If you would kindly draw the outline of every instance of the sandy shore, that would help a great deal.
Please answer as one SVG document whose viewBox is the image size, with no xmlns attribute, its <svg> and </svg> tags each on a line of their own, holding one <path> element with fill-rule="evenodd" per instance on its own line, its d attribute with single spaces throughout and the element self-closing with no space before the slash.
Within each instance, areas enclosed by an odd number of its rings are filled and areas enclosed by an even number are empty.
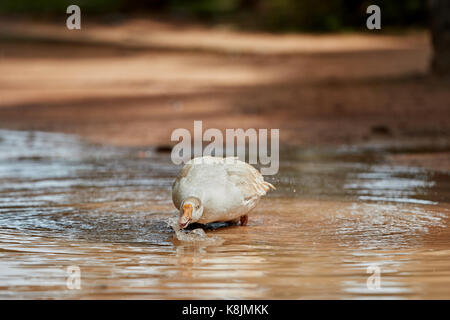
<svg viewBox="0 0 450 320">
<path fill-rule="evenodd" d="M 94 142 L 118 145 L 171 145 L 170 134 L 176 128 L 193 129 L 193 120 L 203 120 L 204 128 L 279 128 L 282 144 L 298 146 L 333 144 L 381 145 L 416 151 L 440 151 L 439 159 L 431 161 L 420 155 L 414 164 L 435 168 L 450 168 L 450 98 L 450 82 L 427 75 L 431 53 L 428 33 L 420 32 L 397 35 L 346 34 L 338 35 L 275 35 L 259 33 L 247 33 L 189 25 L 174 25 L 143 19 L 133 19 L 121 24 L 103 25 L 86 22 L 81 31 L 69 31 L 61 24 L 4 20 L 0 25 L 0 128 L 53 131 L 79 134 Z M 397 156 L 394 161 L 410 161 Z"/>
</svg>

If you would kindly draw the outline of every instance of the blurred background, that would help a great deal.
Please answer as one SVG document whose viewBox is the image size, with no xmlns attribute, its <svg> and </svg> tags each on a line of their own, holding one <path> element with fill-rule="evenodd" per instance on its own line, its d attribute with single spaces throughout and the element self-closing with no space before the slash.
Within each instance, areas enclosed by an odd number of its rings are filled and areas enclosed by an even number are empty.
<svg viewBox="0 0 450 320">
<path fill-rule="evenodd" d="M 124 19 L 130 14 L 143 13 L 149 13 L 172 19 L 196 20 L 213 25 L 223 23 L 232 25 L 239 28 L 245 28 L 265 30 L 273 32 L 290 31 L 327 31 L 364 30 L 366 8 L 373 3 L 383 8 L 383 26 L 392 28 L 417 27 L 425 27 L 427 23 L 427 6 L 424 0 L 380 1 L 354 0 L 347 1 L 341 0 L 316 1 L 310 0 L 214 0 L 210 1 L 206 0 L 183 1 L 179 0 L 150 0 L 146 1 L 104 0 L 42 0 L 36 1 L 20 0 L 16 1 L 4 0 L 0 6 L 2 13 L 9 13 L 53 17 L 59 15 L 71 4 L 76 4 L 83 8 L 83 12 L 90 15 L 109 15 Z"/>
<path fill-rule="evenodd" d="M 170 134 L 174 128 L 192 128 L 193 120 L 203 120 L 205 128 L 280 128 L 282 145 L 301 146 L 323 144 L 383 144 L 409 150 L 413 148 L 446 150 L 450 131 L 449 84 L 446 76 L 449 70 L 449 2 L 416 0 L 387 1 L 238 0 L 155 1 L 93 0 L 2 0 L 0 7 L 0 127 L 10 129 L 56 131 L 80 134 L 91 141 L 109 144 L 171 147 Z M 68 30 L 66 9 L 72 3 L 81 7 L 81 30 Z M 368 30 L 366 7 L 376 3 L 381 9 L 381 30 Z"/>
</svg>

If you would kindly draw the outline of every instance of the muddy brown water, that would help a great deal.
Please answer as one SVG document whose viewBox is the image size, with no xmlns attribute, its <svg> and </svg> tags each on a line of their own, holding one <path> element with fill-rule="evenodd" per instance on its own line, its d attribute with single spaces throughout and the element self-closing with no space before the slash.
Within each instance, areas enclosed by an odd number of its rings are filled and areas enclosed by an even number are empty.
<svg viewBox="0 0 450 320">
<path fill-rule="evenodd" d="M 264 199 L 250 216 L 248 227 L 217 225 L 207 227 L 206 234 L 210 237 L 220 237 L 224 243 L 178 241 L 166 221 L 177 214 L 171 202 L 170 188 L 179 168 L 171 163 L 169 154 L 141 148 L 117 148 L 89 144 L 75 136 L 51 133 L 0 130 L 0 298 L 39 299 L 143 298 L 148 299 L 182 298 L 205 299 L 283 299 L 450 298 L 450 204 L 450 177 L 448 173 L 388 164 L 384 150 L 364 150 L 356 148 L 311 148 L 282 153 L 279 175 L 266 178 L 278 187 Z M 73 276 L 67 270 L 71 267 L 80 268 L 80 289 L 73 289 Z M 374 286 L 373 276 L 379 273 L 380 283 Z"/>
</svg>

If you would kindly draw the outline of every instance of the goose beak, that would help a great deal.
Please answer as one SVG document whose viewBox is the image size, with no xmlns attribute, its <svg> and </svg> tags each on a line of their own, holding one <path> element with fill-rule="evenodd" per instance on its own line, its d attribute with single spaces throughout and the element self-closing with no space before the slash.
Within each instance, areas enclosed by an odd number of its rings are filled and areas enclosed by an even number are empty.
<svg viewBox="0 0 450 320">
<path fill-rule="evenodd" d="M 182 209 L 182 213 L 179 220 L 179 225 L 180 229 L 183 229 L 187 227 L 192 220 L 192 214 L 193 208 L 191 204 L 185 204 Z"/>
</svg>

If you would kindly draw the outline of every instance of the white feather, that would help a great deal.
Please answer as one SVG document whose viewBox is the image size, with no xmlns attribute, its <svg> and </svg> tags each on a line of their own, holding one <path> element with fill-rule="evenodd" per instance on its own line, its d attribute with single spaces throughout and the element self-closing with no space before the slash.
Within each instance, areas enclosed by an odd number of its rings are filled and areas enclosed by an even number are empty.
<svg viewBox="0 0 450 320">
<path fill-rule="evenodd" d="M 183 167 L 175 181 L 172 188 L 172 197 L 175 206 L 179 209 L 184 199 L 188 197 L 198 197 L 202 202 L 204 212 L 198 223 L 206 223 L 220 221 L 230 221 L 245 215 L 255 207 L 259 199 L 271 188 L 275 189 L 273 185 L 265 181 L 260 172 L 247 163 L 240 161 L 237 158 L 199 157 L 191 160 Z"/>
</svg>

